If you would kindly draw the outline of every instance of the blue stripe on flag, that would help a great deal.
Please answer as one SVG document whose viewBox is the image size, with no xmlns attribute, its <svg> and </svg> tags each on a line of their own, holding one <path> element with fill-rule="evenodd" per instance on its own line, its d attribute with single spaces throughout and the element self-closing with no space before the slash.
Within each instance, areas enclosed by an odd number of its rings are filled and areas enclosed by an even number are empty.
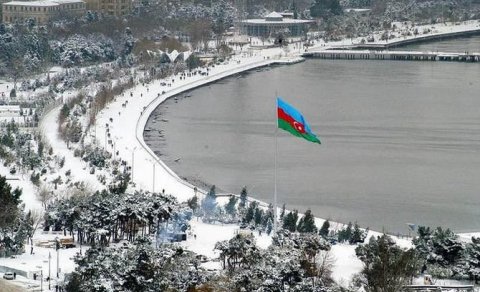
<svg viewBox="0 0 480 292">
<path fill-rule="evenodd" d="M 289 115 L 295 120 L 303 124 L 306 132 L 312 134 L 313 134 L 308 124 L 301 113 L 296 109 L 284 101 L 279 97 L 277 97 L 277 106 L 282 109 L 285 113 Z"/>
</svg>

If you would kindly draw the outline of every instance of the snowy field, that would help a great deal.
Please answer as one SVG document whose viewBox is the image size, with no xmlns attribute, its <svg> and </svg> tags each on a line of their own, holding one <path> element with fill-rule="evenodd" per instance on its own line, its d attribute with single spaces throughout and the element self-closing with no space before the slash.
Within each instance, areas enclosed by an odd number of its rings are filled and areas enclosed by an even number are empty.
<svg viewBox="0 0 480 292">
<path fill-rule="evenodd" d="M 298 56 L 300 46 L 293 44 L 287 49 L 271 48 L 239 53 L 228 62 L 209 69 L 207 76 L 196 75 L 182 79 L 177 76 L 172 76 L 164 80 L 157 80 L 147 84 L 139 84 L 107 106 L 96 119 L 96 143 L 110 152 L 118 152 L 118 157 L 133 167 L 133 180 L 135 188 L 159 192 L 163 190 L 177 197 L 179 201 L 185 201 L 194 195 L 193 186 L 181 179 L 158 158 L 143 140 L 143 130 L 152 111 L 163 101 L 188 90 L 246 70 L 268 65 L 278 59 Z M 0 275 L 4 266 L 26 272 L 27 278 L 20 276 L 14 282 L 24 287 L 39 287 L 41 281 L 32 279 L 34 273 L 42 271 L 45 279 L 49 272 L 49 254 L 51 255 L 50 274 L 56 280 L 57 257 L 55 249 L 34 246 L 34 254 L 30 254 L 31 245 L 27 245 L 25 254 L 12 258 L 0 258 Z M 85 181 L 94 189 L 103 188 L 96 177 L 90 173 L 86 163 L 74 155 L 63 140 L 58 137 L 57 120 L 60 107 L 56 107 L 45 115 L 40 124 L 40 130 L 57 155 L 65 157 L 65 169 L 70 169 L 75 179 Z M 217 241 L 230 239 L 238 229 L 238 225 L 212 225 L 193 219 L 191 223 L 191 235 L 181 245 L 212 260 L 217 257 L 213 249 Z M 355 256 L 355 246 L 339 244 L 333 246 L 331 252 L 336 261 L 333 270 L 333 277 L 340 284 L 348 285 L 353 275 L 361 270 L 363 264 Z M 0 166 L 0 173 L 16 180 L 9 180 L 10 185 L 23 188 L 22 200 L 29 211 L 43 208 L 36 196 L 37 189 L 30 183 L 28 174 L 10 175 L 7 168 Z M 76 248 L 59 250 L 60 275 L 74 271 L 73 257 L 81 251 L 78 245 Z M 478 28 L 478 21 L 461 26 L 437 25 L 437 31 L 446 33 L 456 29 L 464 30 Z M 271 242 L 271 237 L 254 233 L 261 248 L 267 248 Z M 38 231 L 33 241 L 52 240 L 60 234 L 44 234 Z M 396 238 L 397 243 L 403 247 L 411 247 L 411 240 Z M 107 124 L 111 136 L 115 142 L 111 145 L 105 142 Z M 12 87 L 11 83 L 1 82 L 0 91 L 6 91 Z M 216 269 L 220 267 L 219 262 L 213 261 L 206 264 L 209 268 Z M 316 226 L 321 226 L 324 220 L 316 218 Z M 460 235 L 466 240 L 475 234 Z M 327 46 L 336 46 L 345 42 L 334 42 Z M 327 47 L 320 41 L 317 46 L 323 48 Z M 370 232 L 368 236 L 381 234 L 377 232 Z M 162 83 L 171 84 L 171 86 L 161 85 Z"/>
</svg>

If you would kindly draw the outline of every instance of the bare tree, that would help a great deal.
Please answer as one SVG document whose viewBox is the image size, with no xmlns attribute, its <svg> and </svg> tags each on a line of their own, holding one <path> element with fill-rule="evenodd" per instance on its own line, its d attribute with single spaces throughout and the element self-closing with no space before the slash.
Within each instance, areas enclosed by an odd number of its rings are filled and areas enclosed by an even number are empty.
<svg viewBox="0 0 480 292">
<path fill-rule="evenodd" d="M 53 192 L 47 187 L 43 185 L 38 189 L 37 196 L 38 198 L 42 204 L 46 211 L 47 205 L 47 204 L 53 197 Z"/>
<path fill-rule="evenodd" d="M 318 278 L 323 284 L 328 285 L 332 283 L 333 282 L 332 275 L 332 271 L 335 264 L 336 259 L 335 258 L 331 252 L 331 250 L 322 250 L 317 254 L 316 263 L 317 276 Z"/>
</svg>

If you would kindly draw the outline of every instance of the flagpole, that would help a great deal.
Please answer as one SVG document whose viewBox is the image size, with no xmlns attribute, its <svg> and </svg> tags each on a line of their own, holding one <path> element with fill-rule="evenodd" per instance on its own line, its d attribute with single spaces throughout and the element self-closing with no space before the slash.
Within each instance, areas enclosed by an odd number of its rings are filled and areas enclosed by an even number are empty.
<svg viewBox="0 0 480 292">
<path fill-rule="evenodd" d="M 274 212 L 274 234 L 276 234 L 277 230 L 277 219 L 278 215 L 277 204 L 277 158 L 278 144 L 277 140 L 278 126 L 278 113 L 275 114 L 276 118 L 275 123 L 276 127 L 275 128 L 275 143 L 274 164 L 274 204 L 273 208 Z M 275 99 L 279 98 L 278 97 L 277 91 L 275 95 Z M 275 106 L 276 111 L 278 111 L 278 105 Z"/>
</svg>

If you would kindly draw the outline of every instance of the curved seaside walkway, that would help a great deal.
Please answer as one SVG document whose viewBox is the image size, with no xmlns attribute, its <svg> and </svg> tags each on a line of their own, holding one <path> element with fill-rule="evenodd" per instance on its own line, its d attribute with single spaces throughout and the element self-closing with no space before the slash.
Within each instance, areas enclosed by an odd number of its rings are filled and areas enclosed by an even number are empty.
<svg viewBox="0 0 480 292">
<path fill-rule="evenodd" d="M 244 56 L 236 55 L 228 63 L 209 68 L 208 75 L 204 76 L 198 74 L 181 80 L 178 76 L 172 76 L 166 79 L 156 80 L 148 84 L 140 84 L 128 91 L 122 96 L 117 96 L 115 101 L 99 114 L 97 118 L 97 142 L 108 151 L 118 152 L 118 156 L 133 167 L 133 179 L 138 189 L 143 189 L 158 192 L 164 191 L 173 195 L 181 201 L 185 201 L 194 195 L 194 186 L 178 177 L 146 144 L 143 139 L 143 132 L 148 119 L 155 108 L 168 98 L 189 90 L 245 71 L 279 62 L 286 61 L 282 58 L 285 54 L 280 48 L 274 48 L 253 52 L 251 56 Z M 113 145 L 105 145 L 107 124 L 112 141 L 115 141 Z M 208 72 L 202 67 L 201 71 Z M 162 86 L 163 81 L 167 86 Z"/>
</svg>

